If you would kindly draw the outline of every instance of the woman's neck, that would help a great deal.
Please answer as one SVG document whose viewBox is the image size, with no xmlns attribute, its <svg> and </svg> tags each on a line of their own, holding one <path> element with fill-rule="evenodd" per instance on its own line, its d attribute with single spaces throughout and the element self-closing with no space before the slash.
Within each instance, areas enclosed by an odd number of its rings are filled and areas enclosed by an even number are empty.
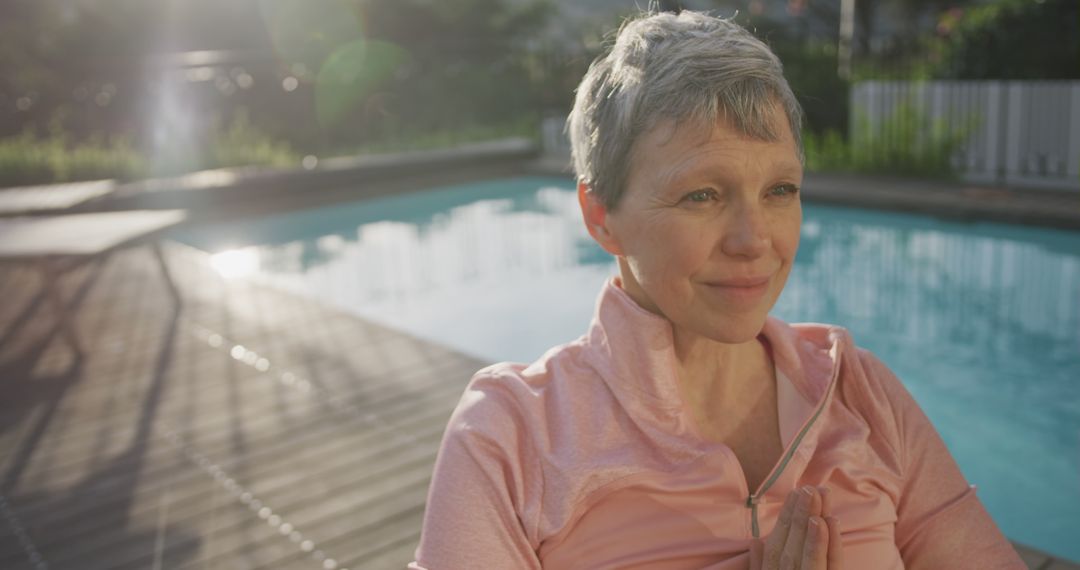
<svg viewBox="0 0 1080 570">
<path fill-rule="evenodd" d="M 755 394 L 767 388 L 763 383 L 773 378 L 772 360 L 760 339 L 756 338 L 741 344 L 721 343 L 695 333 L 673 329 L 673 338 L 680 386 L 689 403 L 693 405 L 707 405 L 711 402 L 726 402 L 737 401 Z"/>
<path fill-rule="evenodd" d="M 722 343 L 697 333 L 680 328 L 672 323 L 672 329 L 679 384 L 684 395 L 690 403 L 709 407 L 711 403 L 736 401 L 741 398 L 758 396 L 773 387 L 774 373 L 772 359 L 759 337 L 740 344 Z M 620 276 L 616 280 L 616 285 L 623 289 L 638 305 L 647 311 L 662 316 L 662 312 L 648 297 L 637 283 L 629 266 L 623 257 L 619 257 Z"/>
</svg>

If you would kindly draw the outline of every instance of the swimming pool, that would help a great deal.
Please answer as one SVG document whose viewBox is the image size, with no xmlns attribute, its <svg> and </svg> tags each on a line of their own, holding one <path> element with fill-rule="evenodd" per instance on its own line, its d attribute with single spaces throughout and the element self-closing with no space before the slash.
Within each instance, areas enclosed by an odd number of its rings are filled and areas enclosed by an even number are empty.
<svg viewBox="0 0 1080 570">
<path fill-rule="evenodd" d="M 798 260 L 774 313 L 785 320 L 828 322 L 847 326 L 859 344 L 874 351 L 900 376 L 936 426 L 1006 536 L 1059 556 L 1080 561 L 1080 541 L 1075 540 L 1080 511 L 1080 234 L 994 224 L 961 224 L 924 217 L 806 204 Z M 616 271 L 612 260 L 590 240 L 581 223 L 572 183 L 563 178 L 521 178 L 471 184 L 287 214 L 248 223 L 222 225 L 179 234 L 180 240 L 215 254 L 211 260 L 225 276 L 243 276 L 321 299 L 360 315 L 490 360 L 532 361 L 553 345 L 572 340 L 586 330 L 601 283 Z"/>
</svg>

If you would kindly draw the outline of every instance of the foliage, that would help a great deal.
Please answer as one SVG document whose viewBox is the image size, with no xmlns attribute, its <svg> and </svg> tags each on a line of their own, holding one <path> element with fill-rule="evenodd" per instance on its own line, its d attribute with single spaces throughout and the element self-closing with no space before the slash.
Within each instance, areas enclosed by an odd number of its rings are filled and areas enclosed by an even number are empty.
<svg viewBox="0 0 1080 570">
<path fill-rule="evenodd" d="M 112 149 L 99 143 L 101 137 L 124 138 L 130 154 L 142 156 L 152 172 L 169 173 L 246 161 L 276 164 L 303 154 L 333 155 L 342 149 L 406 145 L 425 140 L 450 140 L 446 133 L 461 129 L 465 137 L 534 119 L 546 77 L 536 72 L 534 40 L 544 28 L 552 10 L 550 0 L 458 0 L 452 3 L 421 0 L 233 0 L 223 4 L 217 0 L 37 0 L 0 3 L 0 138 L 32 133 L 6 142 L 33 140 L 33 148 L 9 150 L 8 166 L 38 173 L 33 178 L 61 179 L 65 169 L 54 168 L 56 160 L 33 159 L 46 147 L 50 156 L 68 156 L 74 148 Z M 163 55 L 170 52 L 207 49 L 236 50 L 242 60 L 215 68 L 209 80 L 190 80 Z M 158 98 L 167 92 L 180 93 L 191 112 L 171 114 L 160 110 Z M 189 123 L 165 136 L 154 125 L 161 117 Z M 247 87 L 237 89 L 236 75 L 249 72 Z M 241 127 L 215 127 L 232 123 L 248 108 Z"/>
<path fill-rule="evenodd" d="M 805 130 L 822 133 L 828 130 L 846 131 L 848 126 L 850 83 L 840 78 L 836 71 L 837 60 L 835 44 L 821 42 L 806 45 L 801 49 L 788 48 L 779 50 L 778 56 L 784 64 L 785 76 L 804 110 Z"/>
<path fill-rule="evenodd" d="M 216 136 L 210 146 L 201 166 L 207 168 L 248 165 L 287 166 L 299 164 L 299 155 L 285 142 L 272 139 L 250 123 L 246 112 L 240 112 L 234 118 L 231 124 Z"/>
<path fill-rule="evenodd" d="M 514 2 L 503 0 L 461 0 L 452 3 L 423 0 L 352 0 L 363 24 L 363 43 L 379 47 L 378 65 L 365 64 L 363 73 L 354 73 L 350 84 L 316 85 L 324 100 L 341 99 L 339 94 L 352 89 L 351 104 L 336 106 L 342 110 L 334 124 L 322 123 L 329 143 L 360 144 L 394 139 L 402 133 L 441 132 L 456 128 L 513 122 L 536 109 L 536 83 L 526 67 L 529 42 L 545 24 L 552 5 L 544 1 Z M 348 69 L 344 56 L 332 55 L 326 59 L 319 80 L 330 76 L 327 68 Z"/>
<path fill-rule="evenodd" d="M 766 42 L 783 63 L 785 76 L 804 111 L 805 128 L 816 133 L 823 133 L 831 129 L 845 133 L 848 127 L 849 83 L 837 74 L 837 50 L 835 38 L 824 40 L 802 34 L 799 29 L 764 17 L 751 18 L 744 16 L 736 19 Z"/>
<path fill-rule="evenodd" d="M 960 129 L 949 129 L 944 120 L 930 121 L 917 106 L 907 102 L 900 105 L 876 127 L 871 126 L 866 116 L 857 116 L 853 139 L 845 140 L 837 131 L 831 130 L 821 134 L 811 132 L 804 134 L 804 145 L 808 169 L 815 171 L 847 171 L 864 173 L 951 179 L 958 175 L 951 161 L 976 126 L 972 118 Z"/>
<path fill-rule="evenodd" d="M 821 134 L 810 132 L 803 132 L 804 153 L 806 158 L 806 168 L 811 171 L 820 172 L 847 171 L 854 170 L 851 163 L 851 150 L 844 138 L 838 131 L 830 129 Z"/>
<path fill-rule="evenodd" d="M 136 152 L 126 140 L 92 140 L 77 144 L 71 144 L 62 137 L 44 138 L 28 133 L 0 140 L 0 186 L 115 178 L 126 179 L 138 178 L 147 172 L 147 163 L 145 158 Z"/>
<path fill-rule="evenodd" d="M 997 0 L 987 4 L 942 13 L 938 27 L 939 36 L 929 43 L 935 77 L 965 79 L 1080 79 L 1080 33 L 1076 30 L 1080 18 L 1080 3 L 1075 0 Z"/>
<path fill-rule="evenodd" d="M 217 133 L 201 152 L 187 160 L 177 156 L 154 156 L 138 150 L 127 139 L 118 138 L 107 140 L 99 136 L 75 143 L 62 133 L 55 132 L 45 137 L 28 132 L 0 140 L 0 186 L 101 179 L 133 179 L 149 175 L 157 176 L 178 174 L 192 170 L 245 165 L 291 166 L 299 164 L 299 156 L 285 143 L 271 139 L 250 124 L 245 113 L 240 113 L 228 127 Z"/>
<path fill-rule="evenodd" d="M 0 187 L 85 180 L 108 179 L 128 180 L 149 176 L 170 176 L 193 170 L 236 166 L 259 165 L 288 167 L 300 165 L 300 155 L 285 142 L 272 139 L 251 124 L 244 113 L 240 113 L 228 127 L 216 135 L 203 153 L 188 162 L 174 156 L 152 156 L 139 152 L 125 138 L 108 141 L 96 138 L 76 144 L 70 143 L 65 136 L 39 137 L 30 132 L 0 140 Z M 536 138 L 538 133 L 536 116 L 525 116 L 511 123 L 401 133 L 364 144 L 329 150 L 324 156 L 333 156 L 423 150 L 450 147 L 466 143 L 512 137 Z"/>
</svg>

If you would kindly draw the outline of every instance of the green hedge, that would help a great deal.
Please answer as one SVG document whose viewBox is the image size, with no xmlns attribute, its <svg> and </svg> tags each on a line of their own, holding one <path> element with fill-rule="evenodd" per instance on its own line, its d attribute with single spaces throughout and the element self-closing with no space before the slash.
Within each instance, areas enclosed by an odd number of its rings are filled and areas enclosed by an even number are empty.
<svg viewBox="0 0 1080 570">
<path fill-rule="evenodd" d="M 106 141 L 94 140 L 72 145 L 62 137 L 39 138 L 31 134 L 24 134 L 0 140 L 0 185 L 9 186 L 15 185 L 115 178 L 122 179 L 132 179 L 144 176 L 147 171 L 147 161 L 124 140 Z"/>
<path fill-rule="evenodd" d="M 808 131 L 803 135 L 807 166 L 811 171 L 841 171 L 932 178 L 955 179 L 959 174 L 952 165 L 952 157 L 962 146 L 976 125 L 975 119 L 969 119 L 964 127 L 950 132 L 943 121 L 929 121 L 920 109 L 906 102 L 883 120 L 877 129 L 871 130 L 866 117 L 856 117 L 854 131 L 858 135 L 855 141 L 847 139 L 834 129 L 818 134 Z"/>
</svg>

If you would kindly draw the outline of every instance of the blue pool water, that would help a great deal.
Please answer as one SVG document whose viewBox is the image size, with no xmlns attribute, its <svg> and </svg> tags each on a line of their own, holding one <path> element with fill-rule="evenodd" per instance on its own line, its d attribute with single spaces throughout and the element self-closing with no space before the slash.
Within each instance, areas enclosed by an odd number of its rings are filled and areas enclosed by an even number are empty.
<svg viewBox="0 0 1080 570">
<path fill-rule="evenodd" d="M 904 381 L 941 433 L 969 480 L 979 486 L 980 497 L 1007 536 L 1059 556 L 1080 561 L 1080 347 L 1080 234 L 993 224 L 961 224 L 922 217 L 805 204 L 801 244 L 795 267 L 774 314 L 786 320 L 838 323 L 850 329 L 859 344 L 876 352 Z M 524 178 L 473 184 L 294 213 L 249 223 L 224 225 L 183 234 L 181 240 L 217 255 L 212 259 L 225 275 L 238 274 L 327 301 L 357 314 L 490 360 L 531 361 L 552 346 L 575 338 L 586 330 L 601 283 L 615 272 L 613 260 L 593 243 L 582 226 L 572 183 L 565 179 Z"/>
</svg>

